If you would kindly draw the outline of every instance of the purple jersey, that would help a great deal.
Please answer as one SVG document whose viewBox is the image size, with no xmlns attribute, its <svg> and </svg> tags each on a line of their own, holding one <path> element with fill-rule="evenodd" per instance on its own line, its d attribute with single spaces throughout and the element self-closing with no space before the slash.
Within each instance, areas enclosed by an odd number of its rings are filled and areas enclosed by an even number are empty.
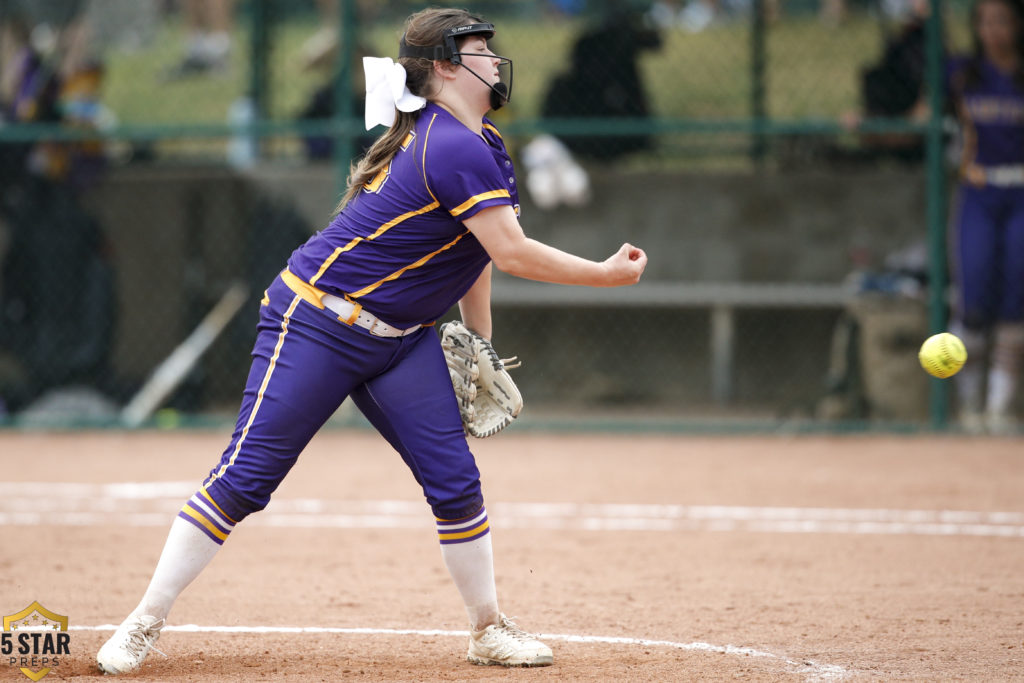
<svg viewBox="0 0 1024 683">
<path fill-rule="evenodd" d="M 314 235 L 293 253 L 287 266 L 296 276 L 327 292 L 350 299 L 388 323 L 404 328 L 438 319 L 466 293 L 490 260 L 485 250 L 461 222 L 488 207 L 511 204 L 518 212 L 519 203 L 512 163 L 498 130 L 485 118 L 482 137 L 473 132 L 442 107 L 430 102 L 388 166 L 352 199 L 326 229 Z"/>
<path fill-rule="evenodd" d="M 1014 81 L 1013 75 L 1000 70 L 987 60 L 980 60 L 980 81 L 972 85 L 966 85 L 966 76 L 969 60 L 965 58 L 952 59 L 947 68 L 947 91 L 952 95 L 957 106 L 964 134 L 964 164 L 973 163 L 983 166 L 1015 165 L 1024 163 L 1024 92 Z"/>
</svg>

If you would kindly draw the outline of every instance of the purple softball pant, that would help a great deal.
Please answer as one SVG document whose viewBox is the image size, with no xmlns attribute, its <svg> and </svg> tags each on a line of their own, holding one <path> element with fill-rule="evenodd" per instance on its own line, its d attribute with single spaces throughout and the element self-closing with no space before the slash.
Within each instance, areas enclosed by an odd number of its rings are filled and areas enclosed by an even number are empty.
<svg viewBox="0 0 1024 683">
<path fill-rule="evenodd" d="M 1018 322 L 1024 319 L 1024 188 L 1009 188 L 960 186 L 952 218 L 951 250 L 954 282 L 957 286 L 957 315 L 968 329 L 981 329 L 997 322 Z"/>
<path fill-rule="evenodd" d="M 237 522 L 254 512 L 263 509 L 308 442 L 348 396 L 405 460 L 437 518 L 460 519 L 476 513 L 483 505 L 478 469 L 467 443 L 451 381 L 437 334 L 427 327 L 402 338 L 378 338 L 362 328 L 343 324 L 329 311 L 319 309 L 299 297 L 278 277 L 268 290 L 261 311 L 251 367 L 238 419 L 229 445 L 204 484 L 207 491 L 227 516 Z"/>
</svg>

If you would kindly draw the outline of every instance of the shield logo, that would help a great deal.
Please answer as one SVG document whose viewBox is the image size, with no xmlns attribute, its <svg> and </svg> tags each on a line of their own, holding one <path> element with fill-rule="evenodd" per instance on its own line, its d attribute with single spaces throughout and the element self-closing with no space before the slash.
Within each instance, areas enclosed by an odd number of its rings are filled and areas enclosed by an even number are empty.
<svg viewBox="0 0 1024 683">
<path fill-rule="evenodd" d="M 42 661 L 50 661 L 50 655 L 62 651 L 54 645 L 54 641 L 63 642 L 57 638 L 57 633 L 68 633 L 68 617 L 54 613 L 36 601 L 30 605 L 17 613 L 3 617 L 3 631 L 15 637 L 24 633 L 41 635 L 25 640 L 35 648 L 31 654 Z M 51 667 L 43 667 L 37 670 L 27 667 L 20 667 L 21 672 L 33 681 L 39 681 L 51 671 Z"/>
</svg>

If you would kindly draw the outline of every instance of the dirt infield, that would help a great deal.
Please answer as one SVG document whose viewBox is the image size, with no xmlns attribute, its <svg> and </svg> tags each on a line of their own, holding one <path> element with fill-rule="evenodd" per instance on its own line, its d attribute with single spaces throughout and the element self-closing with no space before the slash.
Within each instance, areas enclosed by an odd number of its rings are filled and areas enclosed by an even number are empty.
<svg viewBox="0 0 1024 683">
<path fill-rule="evenodd" d="M 573 680 L 1024 680 L 1024 441 L 933 437 L 694 437 L 524 434 L 513 432 L 475 445 L 493 526 L 499 596 L 524 627 L 548 635 L 556 663 L 547 669 L 510 671 L 472 667 L 465 662 L 464 613 L 440 558 L 430 513 L 399 457 L 375 433 L 329 430 L 316 438 L 266 510 L 240 525 L 207 571 L 186 591 L 171 614 L 170 625 L 198 630 L 167 630 L 158 645 L 168 656 L 152 655 L 134 680 L 187 681 L 311 680 Z M 71 653 L 44 680 L 95 677 L 94 653 L 110 631 L 137 603 L 158 557 L 170 519 L 217 459 L 228 437 L 225 432 L 53 434 L 0 432 L 0 526 L 2 530 L 0 614 L 13 614 L 35 600 L 71 620 Z M 29 680 L 2 658 L 0 680 Z"/>
</svg>

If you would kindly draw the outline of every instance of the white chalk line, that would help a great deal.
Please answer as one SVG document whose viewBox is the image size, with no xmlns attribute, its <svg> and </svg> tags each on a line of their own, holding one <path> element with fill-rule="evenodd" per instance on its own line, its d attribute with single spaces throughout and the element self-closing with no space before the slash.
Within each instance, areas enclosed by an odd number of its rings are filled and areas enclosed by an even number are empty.
<svg viewBox="0 0 1024 683">
<path fill-rule="evenodd" d="M 911 518 L 916 522 L 946 525 L 948 532 L 966 522 L 990 527 L 1020 520 L 1024 536 L 1024 514 L 929 511 L 843 510 L 808 508 L 758 508 L 752 507 L 547 503 L 499 503 L 488 504 L 489 515 L 506 528 L 578 529 L 599 531 L 742 530 L 745 525 L 757 524 L 760 531 L 771 531 L 772 524 L 804 524 L 792 531 L 809 531 L 808 523 L 830 524 L 840 533 L 863 533 L 867 531 L 840 531 L 844 524 L 890 525 L 888 533 Z M 134 482 L 107 484 L 26 482 L 0 482 L 0 525 L 33 525 L 97 526 L 106 525 L 164 526 L 196 488 L 196 482 Z M 278 527 L 349 528 L 433 528 L 433 519 L 424 503 L 409 501 L 356 501 L 305 499 L 274 499 L 266 510 L 246 522 Z M 809 681 L 831 681 L 845 679 L 851 673 L 840 666 L 797 660 L 753 648 L 700 642 L 685 643 L 649 639 L 561 634 L 540 634 L 543 639 L 566 642 L 666 648 L 777 660 Z M 191 625 L 165 626 L 170 632 L 390 635 L 468 637 L 468 631 L 363 628 L 206 626 Z M 93 626 L 71 626 L 71 630 L 114 631 L 116 624 Z"/>
<path fill-rule="evenodd" d="M 796 673 L 803 673 L 808 681 L 836 681 L 848 677 L 851 672 L 839 666 L 809 661 L 798 661 L 755 648 L 729 645 L 716 645 L 704 642 L 685 643 L 672 641 L 621 637 L 577 635 L 573 634 L 536 634 L 542 640 L 589 644 L 605 644 L 665 648 L 779 660 Z M 246 634 L 313 634 L 425 636 L 430 637 L 469 637 L 469 631 L 426 629 L 398 629 L 355 627 L 225 626 L 203 626 L 192 624 L 164 626 L 163 632 Z M 105 624 L 96 626 L 71 625 L 68 630 L 95 631 L 115 631 L 118 625 Z"/>
<path fill-rule="evenodd" d="M 652 504 L 548 503 L 512 503 L 500 502 L 488 503 L 489 516 L 502 528 L 598 531 L 683 531 L 950 536 L 1024 538 L 1024 512 L 989 511 L 662 505 Z M 131 482 L 107 484 L 27 482 L 0 482 L 0 525 L 20 526 L 168 526 L 168 520 L 195 490 L 196 482 Z M 426 505 L 419 501 L 295 499 L 273 499 L 265 512 L 250 517 L 245 524 L 286 528 L 392 529 L 417 529 L 433 527 L 433 520 Z"/>
</svg>

